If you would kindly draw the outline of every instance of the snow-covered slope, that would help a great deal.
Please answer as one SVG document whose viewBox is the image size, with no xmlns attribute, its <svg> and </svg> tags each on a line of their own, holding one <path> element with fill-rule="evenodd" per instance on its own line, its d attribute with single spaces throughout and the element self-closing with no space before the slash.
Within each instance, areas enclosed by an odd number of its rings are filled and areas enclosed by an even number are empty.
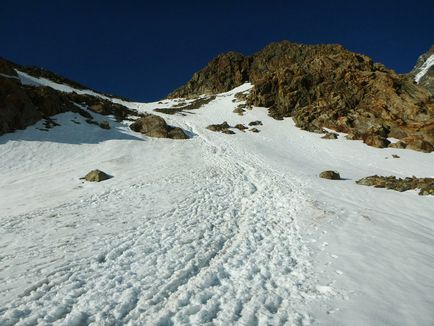
<svg viewBox="0 0 434 326">
<path fill-rule="evenodd" d="M 416 82 L 419 83 L 421 78 L 427 73 L 432 66 L 434 66 L 434 55 L 432 55 L 427 58 L 427 59 L 418 70 L 418 71 L 414 79 L 415 79 Z"/>
<path fill-rule="evenodd" d="M 181 127 L 195 136 L 186 141 L 148 138 L 130 131 L 126 123 L 110 122 L 112 130 L 104 130 L 85 123 L 79 115 L 65 113 L 55 117 L 61 125 L 45 132 L 38 125 L 0 137 L 0 262 L 0 324 L 118 325 L 225 324 L 258 325 L 433 325 L 434 287 L 434 197 L 419 197 L 416 192 L 401 193 L 355 185 L 354 181 L 368 175 L 433 176 L 434 154 L 394 149 L 378 149 L 341 137 L 337 140 L 323 140 L 320 135 L 299 130 L 290 118 L 280 121 L 269 118 L 265 108 L 254 108 L 243 116 L 233 113 L 235 93 L 249 90 L 250 84 L 246 84 L 217 98 L 191 114 L 163 116 L 172 125 Z M 231 125 L 261 120 L 260 133 L 238 131 L 233 135 L 211 132 L 205 126 L 226 121 Z M 78 178 L 96 167 L 115 177 L 98 184 L 84 183 Z M 116 101 L 143 112 L 176 104 L 175 100 L 144 104 Z M 333 181 L 318 178 L 319 171 L 337 169 L 345 180 Z"/>
</svg>

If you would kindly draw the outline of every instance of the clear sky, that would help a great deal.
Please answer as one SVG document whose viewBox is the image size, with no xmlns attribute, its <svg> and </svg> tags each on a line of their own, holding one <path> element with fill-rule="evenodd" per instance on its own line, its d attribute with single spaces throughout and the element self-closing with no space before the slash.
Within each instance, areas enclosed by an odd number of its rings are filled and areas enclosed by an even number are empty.
<svg viewBox="0 0 434 326">
<path fill-rule="evenodd" d="M 17 63 L 41 66 L 100 91 L 117 94 L 136 100 L 149 101 L 161 98 L 190 79 L 191 75 L 220 53 L 232 50 L 251 55 L 270 42 L 284 39 L 301 43 L 339 43 L 351 50 L 365 54 L 399 72 L 407 72 L 412 68 L 418 56 L 434 44 L 434 0 L 428 1 L 377 0 L 351 1 L 328 0 L 268 1 L 163 1 L 79 1 L 44 0 L 36 1 L 2 0 L 0 6 L 0 55 Z"/>
</svg>

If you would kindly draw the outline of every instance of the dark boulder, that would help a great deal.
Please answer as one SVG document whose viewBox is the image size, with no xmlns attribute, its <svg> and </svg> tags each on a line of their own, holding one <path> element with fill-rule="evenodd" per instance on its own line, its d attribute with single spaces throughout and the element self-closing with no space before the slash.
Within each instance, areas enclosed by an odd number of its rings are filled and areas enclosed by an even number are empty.
<svg viewBox="0 0 434 326">
<path fill-rule="evenodd" d="M 341 178 L 339 173 L 331 170 L 327 170 L 320 173 L 319 176 L 321 178 L 332 180 L 340 180 Z"/>
<path fill-rule="evenodd" d="M 130 129 L 134 131 L 139 132 L 147 136 L 151 137 L 160 138 L 183 139 L 188 139 L 188 137 L 181 128 L 169 126 L 164 119 L 158 116 L 150 114 L 148 114 L 140 118 L 130 125 Z"/>
<path fill-rule="evenodd" d="M 79 179 L 83 179 L 90 182 L 100 182 L 111 178 L 113 177 L 100 170 L 96 169 L 91 171 L 85 176 Z"/>
</svg>

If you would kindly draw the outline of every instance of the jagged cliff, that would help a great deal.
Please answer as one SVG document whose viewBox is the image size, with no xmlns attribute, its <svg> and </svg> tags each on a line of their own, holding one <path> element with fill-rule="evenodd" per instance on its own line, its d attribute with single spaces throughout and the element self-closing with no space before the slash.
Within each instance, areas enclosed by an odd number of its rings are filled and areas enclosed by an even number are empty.
<svg viewBox="0 0 434 326">
<path fill-rule="evenodd" d="M 363 139 L 367 144 L 379 147 L 389 146 L 388 136 L 401 139 L 400 145 L 428 152 L 433 150 L 434 138 L 434 102 L 428 90 L 417 85 L 410 76 L 400 75 L 382 65 L 374 62 L 367 56 L 351 52 L 338 45 L 302 45 L 284 41 L 271 44 L 252 56 L 246 56 L 233 52 L 223 54 L 214 59 L 204 68 L 195 74 L 187 84 L 169 94 L 169 98 L 182 97 L 194 97 L 201 94 L 212 94 L 227 91 L 246 82 L 250 82 L 255 86 L 248 98 L 248 104 L 267 107 L 271 116 L 277 119 L 292 116 L 299 127 L 313 132 L 325 127 L 348 133 L 351 139 Z"/>
<path fill-rule="evenodd" d="M 434 44 L 428 52 L 421 55 L 418 59 L 415 66 L 410 74 L 415 80 L 418 84 L 428 89 L 434 97 Z"/>
</svg>

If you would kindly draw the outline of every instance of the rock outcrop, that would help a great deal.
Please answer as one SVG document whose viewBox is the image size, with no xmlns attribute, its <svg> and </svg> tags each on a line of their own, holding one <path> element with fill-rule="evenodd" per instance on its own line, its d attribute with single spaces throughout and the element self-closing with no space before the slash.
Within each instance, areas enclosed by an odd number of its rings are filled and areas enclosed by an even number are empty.
<svg viewBox="0 0 434 326">
<path fill-rule="evenodd" d="M 384 188 L 402 192 L 414 189 L 420 189 L 419 195 L 434 195 L 434 178 L 426 178 L 408 177 L 403 179 L 401 178 L 397 178 L 394 176 L 381 176 L 375 175 L 359 179 L 361 180 L 356 181 L 357 184 L 367 186 L 372 186 L 376 188 Z"/>
<path fill-rule="evenodd" d="M 96 169 L 97 170 L 93 170 L 88 173 L 84 177 L 80 178 L 90 182 L 100 182 L 111 178 L 113 177 L 100 170 Z"/>
<path fill-rule="evenodd" d="M 138 119 L 130 125 L 130 129 L 134 131 L 139 132 L 150 137 L 162 138 L 179 139 L 188 139 L 188 137 L 181 128 L 169 126 L 164 119 L 158 116 L 150 114 L 147 114 Z"/>
<path fill-rule="evenodd" d="M 327 170 L 320 173 L 319 176 L 321 178 L 332 180 L 340 180 L 341 178 L 339 173 L 335 171 L 329 170 Z"/>
<path fill-rule="evenodd" d="M 383 138 L 391 137 L 402 139 L 409 137 L 434 144 L 434 101 L 427 89 L 418 85 L 407 75 L 400 75 L 380 64 L 374 62 L 367 56 L 351 52 L 338 45 L 301 45 L 285 41 L 271 44 L 251 57 L 232 52 L 218 56 L 203 69 L 196 73 L 188 83 L 171 93 L 169 97 L 191 97 L 203 94 L 213 94 L 227 91 L 249 81 L 255 86 L 247 98 L 247 104 L 269 108 L 269 115 L 277 119 L 292 116 L 298 127 L 310 131 L 319 131 L 326 127 L 341 132 L 354 134 L 353 139 L 368 139 L 366 143 L 381 147 L 387 146 Z"/>
<path fill-rule="evenodd" d="M 78 104 L 87 106 L 89 110 L 102 115 L 112 115 L 119 121 L 127 119 L 129 115 L 140 115 L 135 111 L 131 110 L 119 104 L 113 103 L 111 101 L 95 96 L 72 93 L 61 92 L 49 87 L 22 85 L 15 70 L 18 66 L 6 60 L 0 59 L 0 135 L 30 126 L 43 119 L 47 119 L 52 116 L 60 113 L 71 112 L 78 113 L 89 121 L 93 121 L 92 116 L 88 111 L 81 108 Z M 45 78 L 53 78 L 59 82 L 65 81 L 71 85 L 76 86 L 76 84 L 61 77 L 54 78 L 55 75 L 44 70 L 39 70 L 33 68 L 28 71 L 31 72 L 38 71 Z"/>
</svg>

